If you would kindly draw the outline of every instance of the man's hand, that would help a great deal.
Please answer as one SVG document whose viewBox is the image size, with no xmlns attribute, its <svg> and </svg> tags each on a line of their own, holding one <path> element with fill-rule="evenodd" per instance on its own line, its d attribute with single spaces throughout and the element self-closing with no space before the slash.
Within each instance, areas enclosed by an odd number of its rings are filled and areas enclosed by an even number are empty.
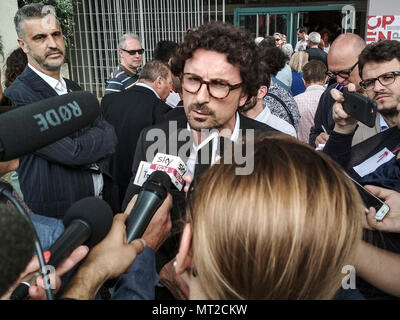
<svg viewBox="0 0 400 320">
<path fill-rule="evenodd" d="M 142 237 L 146 242 L 146 243 L 155 253 L 159 248 L 170 235 L 172 224 L 170 216 L 170 211 L 172 207 L 172 195 L 168 194 L 162 205 L 161 205 L 152 218 Z M 131 200 L 128 205 L 125 211 L 125 214 L 128 215 L 132 209 L 137 199 L 137 194 Z"/>
<path fill-rule="evenodd" d="M 327 142 L 329 138 L 329 134 L 325 133 L 326 132 L 322 132 L 316 137 L 315 144 L 317 148 L 319 144 L 326 144 L 326 142 Z"/>
<path fill-rule="evenodd" d="M 352 133 L 355 129 L 357 125 L 357 120 L 353 118 L 344 111 L 342 105 L 344 98 L 342 93 L 336 89 L 331 89 L 331 95 L 335 102 L 332 109 L 332 113 L 335 124 L 334 131 L 340 133 L 344 134 L 348 134 Z M 354 84 L 349 84 L 348 89 L 351 92 L 356 92 Z"/>
<path fill-rule="evenodd" d="M 400 232 L 400 193 L 393 190 L 387 189 L 380 187 L 369 185 L 365 186 L 366 190 L 367 189 L 377 197 L 383 200 L 390 208 L 390 210 L 382 221 L 376 221 L 375 217 L 376 211 L 372 206 L 369 210 L 369 212 L 366 216 L 366 219 L 369 226 L 374 229 L 385 232 Z"/>
<path fill-rule="evenodd" d="M 75 275 L 68 284 L 63 294 L 63 298 L 70 298 L 84 300 L 90 300 L 94 298 L 100 288 L 106 280 L 118 277 L 121 274 L 128 271 L 130 266 L 133 262 L 138 254 L 143 251 L 146 245 L 144 240 L 137 239 L 128 244 L 126 241 L 126 229 L 125 222 L 128 216 L 125 214 L 116 214 L 111 229 L 105 238 L 92 249 L 87 258 Z"/>
<path fill-rule="evenodd" d="M 0 177 L 9 172 L 16 170 L 19 166 L 19 158 L 7 161 L 0 161 Z"/>
<path fill-rule="evenodd" d="M 55 282 L 56 287 L 55 292 L 57 292 L 61 285 L 61 278 L 59 278 L 70 270 L 86 256 L 89 250 L 88 246 L 79 246 L 57 267 L 55 276 L 56 284 Z M 23 273 L 21 273 L 20 278 L 16 282 L 1 299 L 9 299 L 12 293 L 19 284 L 23 281 L 32 277 L 40 268 L 39 262 L 37 256 L 34 256 L 27 266 Z M 30 286 L 29 291 L 29 295 L 28 299 L 37 300 L 47 300 L 46 294 L 44 289 L 44 285 L 42 277 L 38 277 L 33 285 Z M 50 258 L 50 252 L 47 252 L 46 256 L 46 263 Z"/>
<path fill-rule="evenodd" d="M 128 216 L 124 213 L 115 215 L 111 229 L 105 238 L 92 249 L 85 262 L 85 266 L 92 264 L 96 266 L 94 270 L 105 275 L 106 279 L 115 278 L 127 271 L 137 255 L 145 249 L 145 243 L 141 239 L 133 241 L 128 245 L 126 241 L 126 227 L 125 222 Z"/>
</svg>

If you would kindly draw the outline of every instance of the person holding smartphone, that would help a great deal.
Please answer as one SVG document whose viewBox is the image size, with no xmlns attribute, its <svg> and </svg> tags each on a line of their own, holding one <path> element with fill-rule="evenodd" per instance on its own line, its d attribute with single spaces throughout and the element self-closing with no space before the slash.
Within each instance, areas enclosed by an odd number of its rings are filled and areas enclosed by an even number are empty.
<svg viewBox="0 0 400 320">
<path fill-rule="evenodd" d="M 395 296 L 400 297 L 400 255 L 395 253 L 384 250 L 362 241 L 357 250 L 357 261 L 355 267 L 358 274 L 371 284 L 383 291 Z M 365 216 L 365 220 L 364 227 L 385 232 L 391 232 L 400 233 L 400 193 L 393 190 L 370 185 L 366 185 L 366 189 L 385 202 L 390 207 L 390 211 L 382 221 L 375 220 L 375 210 L 372 206 L 369 211 Z"/>
<path fill-rule="evenodd" d="M 400 42 L 385 40 L 367 46 L 362 52 L 359 58 L 360 73 L 362 80 L 360 84 L 366 91 L 369 97 L 376 101 L 380 113 L 385 115 L 392 127 L 352 147 L 352 140 L 358 123 L 343 110 L 342 102 L 344 101 L 342 93 L 337 90 L 331 90 L 332 97 L 335 101 L 332 112 L 335 125 L 325 146 L 324 151 L 344 167 L 351 177 L 363 185 L 370 184 L 400 192 L 400 168 L 399 164 L 400 136 L 398 111 L 399 111 L 398 101 L 400 97 Z M 382 234 L 375 230 L 365 230 L 364 237 L 370 244 L 364 244 L 360 254 L 359 275 L 381 291 L 374 290 L 370 285 L 363 285 L 361 292 L 368 298 L 390 298 L 383 291 L 393 294 L 390 287 L 376 285 L 372 279 L 385 269 L 385 273 L 394 266 L 384 263 L 385 257 L 400 254 L 400 234 L 388 228 L 386 232 Z M 348 91 L 355 91 L 355 86 L 349 84 Z"/>
</svg>

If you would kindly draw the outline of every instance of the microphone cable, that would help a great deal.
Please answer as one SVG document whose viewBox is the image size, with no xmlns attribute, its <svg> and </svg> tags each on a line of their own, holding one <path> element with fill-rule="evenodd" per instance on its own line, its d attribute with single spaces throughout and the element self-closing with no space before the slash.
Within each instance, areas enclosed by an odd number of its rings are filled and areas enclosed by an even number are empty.
<svg viewBox="0 0 400 320">
<path fill-rule="evenodd" d="M 7 199 L 11 201 L 18 211 L 29 223 L 32 227 L 35 236 L 34 243 L 35 251 L 39 261 L 40 268 L 40 272 L 43 277 L 43 279 L 46 295 L 48 300 L 54 300 L 54 296 L 49 285 L 48 284 L 50 283 L 48 274 L 44 274 L 43 271 L 47 269 L 45 268 L 46 264 L 43 256 L 43 252 L 36 230 L 31 221 L 27 212 L 19 202 L 12 194 L 9 190 L 6 183 L 0 181 L 0 193 L 4 195 Z"/>
</svg>

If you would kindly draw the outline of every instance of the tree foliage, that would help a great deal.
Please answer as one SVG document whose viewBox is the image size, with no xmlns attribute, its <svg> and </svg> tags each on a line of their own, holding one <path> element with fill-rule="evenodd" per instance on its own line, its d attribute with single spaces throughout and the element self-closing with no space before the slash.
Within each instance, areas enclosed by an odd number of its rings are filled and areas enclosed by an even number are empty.
<svg viewBox="0 0 400 320">
<path fill-rule="evenodd" d="M 74 26 L 73 17 L 74 12 L 73 9 L 74 4 L 80 0 L 18 0 L 18 4 L 19 8 L 27 4 L 36 3 L 41 3 L 45 5 L 50 5 L 54 7 L 64 35 L 69 44 L 73 34 L 73 24 Z"/>
</svg>

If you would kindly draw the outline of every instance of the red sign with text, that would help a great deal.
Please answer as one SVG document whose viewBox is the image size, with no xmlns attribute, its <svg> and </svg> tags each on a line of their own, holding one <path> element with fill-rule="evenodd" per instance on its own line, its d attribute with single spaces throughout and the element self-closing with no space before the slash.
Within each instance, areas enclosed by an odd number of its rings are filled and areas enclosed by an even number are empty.
<svg viewBox="0 0 400 320">
<path fill-rule="evenodd" d="M 381 40 L 395 40 L 400 41 L 400 16 L 384 15 L 386 16 L 368 16 L 368 25 L 367 29 L 366 42 L 369 43 L 375 42 Z"/>
</svg>

